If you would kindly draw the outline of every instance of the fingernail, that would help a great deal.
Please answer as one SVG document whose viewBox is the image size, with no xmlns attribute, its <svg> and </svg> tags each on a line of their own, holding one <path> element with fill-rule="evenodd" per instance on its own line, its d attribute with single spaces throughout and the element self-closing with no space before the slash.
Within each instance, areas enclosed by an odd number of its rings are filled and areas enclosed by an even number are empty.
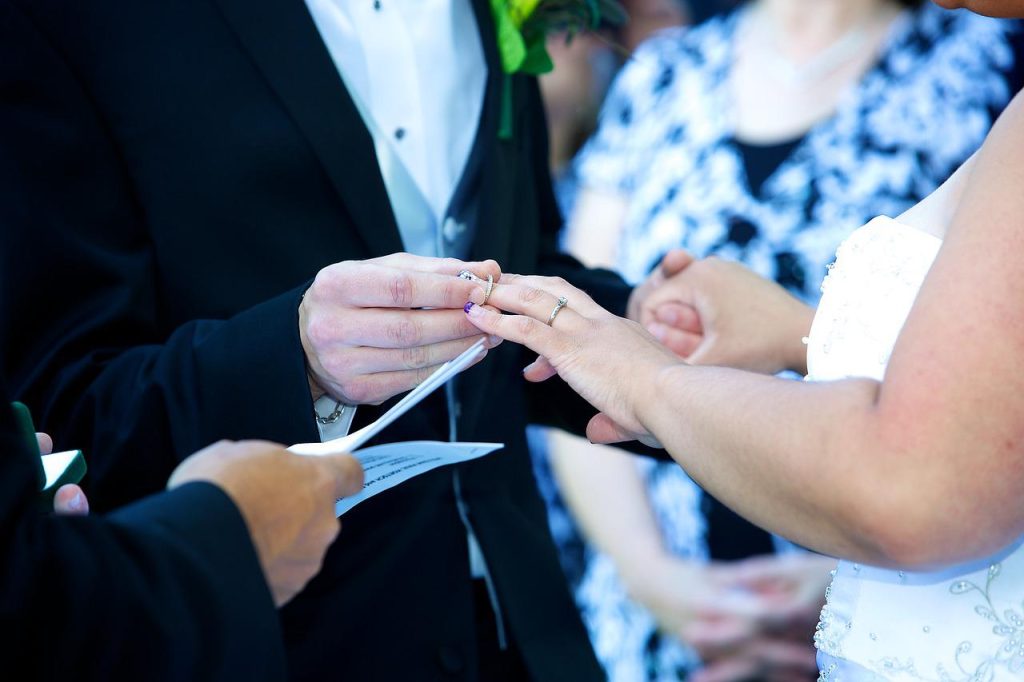
<svg viewBox="0 0 1024 682">
<path fill-rule="evenodd" d="M 491 345 L 495 347 L 501 344 L 503 340 L 502 338 L 494 335 L 488 337 Z"/>
<path fill-rule="evenodd" d="M 475 305 L 472 301 L 468 301 L 464 306 L 464 313 L 469 314 L 471 310 L 474 306 Z"/>
<path fill-rule="evenodd" d="M 77 511 L 81 511 L 84 507 L 84 498 L 81 492 L 77 492 L 71 499 L 68 504 L 71 509 Z"/>
</svg>

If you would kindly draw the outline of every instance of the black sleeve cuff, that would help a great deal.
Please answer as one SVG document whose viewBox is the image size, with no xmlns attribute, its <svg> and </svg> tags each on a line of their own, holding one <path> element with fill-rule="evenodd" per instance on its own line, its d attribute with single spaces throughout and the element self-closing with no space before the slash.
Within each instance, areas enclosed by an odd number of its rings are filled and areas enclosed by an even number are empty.
<svg viewBox="0 0 1024 682">
<path fill-rule="evenodd" d="M 202 591 L 209 597 L 202 610 L 213 626 L 209 632 L 219 652 L 218 660 L 232 662 L 240 671 L 247 672 L 255 679 L 283 679 L 285 669 L 285 658 L 278 616 L 246 523 L 238 508 L 224 491 L 212 483 L 196 482 L 187 484 L 168 492 L 150 497 L 108 515 L 109 520 L 136 533 L 144 533 L 175 548 L 188 563 L 192 573 L 203 579 Z"/>
</svg>

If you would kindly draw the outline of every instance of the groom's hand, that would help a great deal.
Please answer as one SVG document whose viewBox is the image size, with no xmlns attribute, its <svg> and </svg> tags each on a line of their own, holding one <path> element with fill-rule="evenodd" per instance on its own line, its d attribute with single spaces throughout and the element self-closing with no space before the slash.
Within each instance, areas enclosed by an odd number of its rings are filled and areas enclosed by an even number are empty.
<svg viewBox="0 0 1024 682">
<path fill-rule="evenodd" d="M 482 278 L 502 276 L 495 261 L 467 262 L 454 259 L 430 258 L 401 253 L 371 260 L 341 262 L 322 269 L 304 297 L 299 310 L 299 332 L 308 363 L 315 400 L 319 389 L 348 404 L 378 404 L 419 384 L 441 364 L 457 356 L 483 336 L 468 320 L 461 309 L 477 285 L 457 277 L 465 269 Z"/>
</svg>

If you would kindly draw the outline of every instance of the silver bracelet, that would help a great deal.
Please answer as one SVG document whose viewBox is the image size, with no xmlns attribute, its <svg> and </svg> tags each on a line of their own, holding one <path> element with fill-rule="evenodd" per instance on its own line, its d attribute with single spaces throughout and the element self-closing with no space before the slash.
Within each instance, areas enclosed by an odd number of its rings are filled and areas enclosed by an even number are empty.
<svg viewBox="0 0 1024 682">
<path fill-rule="evenodd" d="M 334 409 L 328 416 L 320 416 L 316 411 L 315 405 L 313 411 L 316 422 L 320 425 L 327 425 L 335 423 L 340 419 L 343 413 L 343 406 L 341 401 L 337 401 Z"/>
</svg>

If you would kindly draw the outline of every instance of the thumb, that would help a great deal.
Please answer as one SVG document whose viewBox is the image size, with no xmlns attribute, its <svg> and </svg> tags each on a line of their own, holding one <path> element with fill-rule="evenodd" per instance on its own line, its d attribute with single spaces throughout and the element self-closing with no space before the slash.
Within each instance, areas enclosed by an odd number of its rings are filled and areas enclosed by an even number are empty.
<svg viewBox="0 0 1024 682">
<path fill-rule="evenodd" d="M 682 249 L 673 249 L 668 252 L 661 261 L 660 270 L 665 277 L 671 277 L 680 272 L 695 261 L 694 257 L 688 252 Z"/>
<path fill-rule="evenodd" d="M 362 466 L 353 456 L 345 454 L 335 454 L 314 458 L 330 469 L 335 482 L 334 495 L 336 499 L 356 494 L 362 489 L 364 481 L 364 474 Z"/>
<path fill-rule="evenodd" d="M 591 442 L 605 444 L 636 440 L 636 436 L 625 430 L 604 413 L 598 413 L 589 421 L 586 431 L 586 435 Z"/>
<path fill-rule="evenodd" d="M 705 335 L 689 355 L 685 357 L 685 361 L 689 364 L 694 365 L 715 365 L 721 357 L 716 352 L 715 337 L 712 335 Z"/>
</svg>

